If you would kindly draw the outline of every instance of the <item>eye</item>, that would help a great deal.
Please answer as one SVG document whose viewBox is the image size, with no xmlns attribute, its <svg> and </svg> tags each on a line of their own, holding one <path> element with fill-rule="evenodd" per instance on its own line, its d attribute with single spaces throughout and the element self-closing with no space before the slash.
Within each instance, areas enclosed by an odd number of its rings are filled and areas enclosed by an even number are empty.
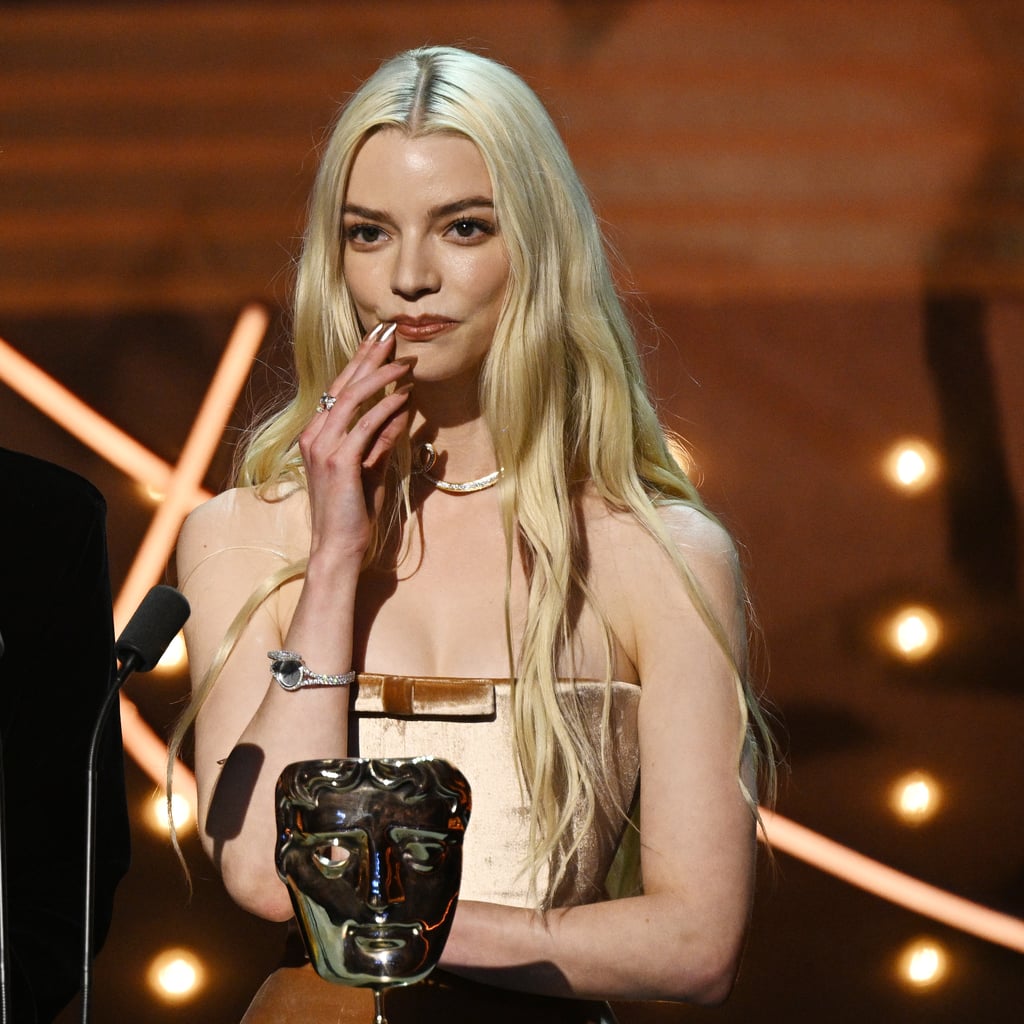
<svg viewBox="0 0 1024 1024">
<path fill-rule="evenodd" d="M 345 229 L 344 236 L 346 241 L 357 246 L 372 246 L 387 237 L 385 231 L 378 226 L 371 224 L 354 224 Z"/>
<path fill-rule="evenodd" d="M 446 853 L 448 836 L 444 833 L 434 832 L 426 830 L 399 828 L 394 828 L 391 834 L 392 840 L 398 848 L 403 862 L 416 872 L 425 873 L 433 871 L 443 862 Z"/>
<path fill-rule="evenodd" d="M 319 844 L 312 848 L 312 858 L 314 863 L 324 876 L 330 878 L 339 877 L 346 870 L 353 855 L 353 851 L 344 845 L 338 837 L 329 841 Z"/>
<path fill-rule="evenodd" d="M 444 848 L 440 843 L 411 841 L 403 846 L 403 856 L 406 862 L 416 871 L 424 873 L 434 870 L 441 862 L 444 852 Z"/>
<path fill-rule="evenodd" d="M 494 234 L 495 230 L 494 226 L 486 221 L 475 218 L 461 218 L 449 226 L 449 232 L 454 235 L 457 240 L 464 241 L 475 241 Z"/>
</svg>

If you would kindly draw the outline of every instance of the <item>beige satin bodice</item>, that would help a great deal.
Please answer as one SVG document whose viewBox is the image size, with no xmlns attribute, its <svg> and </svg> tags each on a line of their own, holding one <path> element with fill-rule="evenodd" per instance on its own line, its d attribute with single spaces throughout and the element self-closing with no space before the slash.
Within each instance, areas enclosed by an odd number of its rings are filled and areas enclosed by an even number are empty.
<svg viewBox="0 0 1024 1024">
<path fill-rule="evenodd" d="M 464 772 L 472 788 L 473 811 L 464 844 L 461 898 L 517 906 L 532 906 L 528 877 L 522 871 L 528 848 L 527 802 L 517 774 L 512 735 L 511 683 L 504 679 L 411 678 L 366 673 L 359 675 L 353 701 L 359 748 L 350 753 L 366 757 L 440 756 Z M 612 788 L 562 885 L 552 898 L 555 906 L 594 902 L 605 897 L 604 883 L 623 830 L 623 812 L 630 809 L 638 781 L 639 763 L 637 720 L 640 686 L 613 681 L 606 757 Z M 583 681 L 562 686 L 574 687 L 585 721 L 593 726 L 593 735 L 598 738 L 607 683 Z M 547 880 L 539 877 L 535 891 L 544 893 Z"/>
</svg>

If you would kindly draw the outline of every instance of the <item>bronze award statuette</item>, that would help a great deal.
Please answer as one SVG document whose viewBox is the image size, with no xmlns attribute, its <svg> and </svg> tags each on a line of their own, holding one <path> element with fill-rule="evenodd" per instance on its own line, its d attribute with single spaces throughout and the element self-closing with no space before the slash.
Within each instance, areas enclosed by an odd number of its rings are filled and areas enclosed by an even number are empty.
<svg viewBox="0 0 1024 1024">
<path fill-rule="evenodd" d="M 425 978 L 438 963 L 452 925 L 461 879 L 462 843 L 471 808 L 470 786 L 460 771 L 442 759 L 423 757 L 399 759 L 350 758 L 296 762 L 284 769 L 277 782 L 277 871 L 287 886 L 311 961 L 321 978 L 340 984 L 373 988 L 377 1023 L 384 1024 L 383 995 L 385 988 L 412 984 Z"/>
</svg>

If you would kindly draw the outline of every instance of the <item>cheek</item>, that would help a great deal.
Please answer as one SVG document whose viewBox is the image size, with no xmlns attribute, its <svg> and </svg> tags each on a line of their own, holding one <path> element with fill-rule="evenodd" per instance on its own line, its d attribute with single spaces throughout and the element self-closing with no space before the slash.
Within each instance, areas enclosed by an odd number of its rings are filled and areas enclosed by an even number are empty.
<svg viewBox="0 0 1024 1024">
<path fill-rule="evenodd" d="M 373 263 L 356 258 L 348 259 L 343 258 L 342 265 L 342 272 L 353 300 L 357 306 L 366 309 L 373 307 L 380 289 L 379 272 Z"/>
<path fill-rule="evenodd" d="M 506 292 L 509 278 L 509 265 L 507 259 L 502 255 L 477 262 L 473 269 L 472 278 L 472 285 L 476 291 L 480 304 L 494 308 L 495 314 L 500 306 Z"/>
</svg>

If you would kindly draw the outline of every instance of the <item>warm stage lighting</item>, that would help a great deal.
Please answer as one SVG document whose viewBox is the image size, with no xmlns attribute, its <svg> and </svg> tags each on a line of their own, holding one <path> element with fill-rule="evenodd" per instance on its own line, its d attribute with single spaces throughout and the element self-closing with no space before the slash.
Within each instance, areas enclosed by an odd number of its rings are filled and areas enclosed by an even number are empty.
<svg viewBox="0 0 1024 1024">
<path fill-rule="evenodd" d="M 5 383 L 140 484 L 153 486 L 159 509 L 121 591 L 115 609 L 115 625 L 118 632 L 153 583 L 161 579 L 183 518 L 196 503 L 210 496 L 200 487 L 268 324 L 269 314 L 257 306 L 243 310 L 179 461 L 173 468 L 106 420 L 0 338 L 0 382 Z M 1018 952 L 1024 952 L 1024 920 L 972 902 L 903 874 L 765 808 L 761 810 L 762 834 L 775 848 L 893 903 Z M 122 694 L 120 710 L 125 751 L 159 787 L 165 783 L 167 744 L 141 716 L 137 707 Z M 192 954 L 181 951 L 161 957 L 150 976 L 154 989 L 168 999 L 183 999 L 182 992 L 194 993 L 203 982 L 202 966 Z M 928 478 L 921 470 L 928 460 L 922 453 L 899 460 L 897 476 L 907 488 Z M 920 656 L 929 620 L 923 617 L 903 630 L 903 641 Z M 182 799 L 185 793 L 195 796 L 195 778 L 180 761 L 175 764 L 175 790 Z M 681 463 L 692 476 L 696 470 L 691 459 L 676 448 Z M 161 806 L 162 830 L 167 830 L 167 813 Z M 179 828 L 189 820 L 173 812 Z M 938 621 L 926 611 L 932 623 L 938 636 Z M 932 464 L 937 474 L 941 468 L 937 456 Z"/>
<path fill-rule="evenodd" d="M 681 470 L 692 480 L 698 480 L 699 470 L 692 453 L 680 438 L 670 435 L 667 439 L 667 443 L 670 454 Z"/>
<path fill-rule="evenodd" d="M 156 670 L 162 672 L 170 672 L 178 670 L 186 663 L 187 655 L 183 634 L 179 632 L 171 641 L 156 666 Z"/>
<path fill-rule="evenodd" d="M 170 832 L 166 795 L 159 792 L 152 800 L 148 820 L 150 825 L 157 831 L 166 836 Z M 176 831 L 181 834 L 194 818 L 194 813 L 192 804 L 183 794 L 175 792 L 172 796 L 172 814 Z"/>
<path fill-rule="evenodd" d="M 934 779 L 922 772 L 914 772 L 899 779 L 894 785 L 891 792 L 891 805 L 900 818 L 909 824 L 920 824 L 932 818 L 935 814 L 941 801 L 941 791 Z"/>
<path fill-rule="evenodd" d="M 193 953 L 185 949 L 178 948 L 164 951 L 152 961 L 148 973 L 148 981 L 151 988 L 158 997 L 168 1002 L 180 1002 L 194 997 L 202 986 L 204 973 L 201 962 Z"/>
<path fill-rule="evenodd" d="M 940 943 L 930 939 L 919 939 L 908 945 L 899 957 L 898 970 L 901 980 L 911 988 L 922 990 L 933 987 L 943 980 L 948 970 L 948 955 Z"/>
<path fill-rule="evenodd" d="M 851 884 L 906 908 L 1024 954 L 1024 920 L 970 901 L 898 871 L 808 829 L 765 808 L 760 809 L 765 838 L 775 850 L 782 850 Z"/>
<path fill-rule="evenodd" d="M 884 460 L 885 475 L 893 486 L 907 493 L 917 493 L 926 489 L 934 483 L 938 476 L 940 460 L 935 450 L 925 442 L 915 439 L 908 439 L 899 442 L 891 448 Z"/>
<path fill-rule="evenodd" d="M 907 661 L 917 661 L 928 657 L 935 651 L 941 641 L 942 631 L 941 623 L 938 617 L 932 610 L 922 606 L 908 606 L 901 609 L 891 617 L 885 628 L 885 638 L 887 646 L 899 657 Z"/>
</svg>

